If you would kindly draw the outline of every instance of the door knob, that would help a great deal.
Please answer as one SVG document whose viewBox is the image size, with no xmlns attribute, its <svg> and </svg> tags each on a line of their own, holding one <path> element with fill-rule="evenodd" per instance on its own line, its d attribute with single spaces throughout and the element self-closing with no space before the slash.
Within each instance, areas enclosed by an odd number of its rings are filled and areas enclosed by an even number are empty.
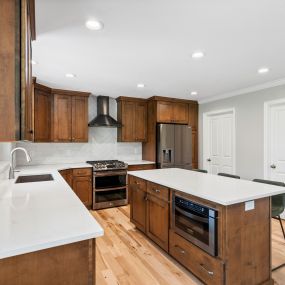
<svg viewBox="0 0 285 285">
<path fill-rule="evenodd" d="M 277 165 L 273 164 L 270 166 L 272 169 L 276 169 L 276 166 Z"/>
<path fill-rule="evenodd" d="M 206 160 L 209 162 L 211 162 L 211 159 L 209 158 Z"/>
</svg>

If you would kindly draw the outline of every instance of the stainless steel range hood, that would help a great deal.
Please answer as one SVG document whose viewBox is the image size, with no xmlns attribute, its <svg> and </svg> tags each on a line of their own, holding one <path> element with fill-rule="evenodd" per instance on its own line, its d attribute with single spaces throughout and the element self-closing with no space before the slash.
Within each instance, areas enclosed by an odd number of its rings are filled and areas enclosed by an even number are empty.
<svg viewBox="0 0 285 285">
<path fill-rule="evenodd" d="M 121 127 L 121 124 L 119 123 L 113 118 L 109 115 L 109 97 L 107 96 L 98 96 L 97 99 L 97 115 L 94 119 L 89 122 L 88 126 L 91 127 Z"/>
</svg>

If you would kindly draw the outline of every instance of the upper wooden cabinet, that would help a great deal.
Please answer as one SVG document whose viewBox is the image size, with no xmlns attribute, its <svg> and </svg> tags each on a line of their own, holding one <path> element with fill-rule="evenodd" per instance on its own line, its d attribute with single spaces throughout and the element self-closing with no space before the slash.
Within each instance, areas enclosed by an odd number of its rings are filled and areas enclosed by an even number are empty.
<svg viewBox="0 0 285 285">
<path fill-rule="evenodd" d="M 177 102 L 165 101 L 158 101 L 157 104 L 157 122 L 162 123 L 174 123 L 187 124 L 188 122 L 188 104 L 186 103 Z"/>
<path fill-rule="evenodd" d="M 90 93 L 72 91 L 62 90 L 58 90 L 52 89 L 53 100 L 52 135 L 52 140 L 56 142 L 88 142 L 88 98 Z"/>
<path fill-rule="evenodd" d="M 192 129 L 197 130 L 198 128 L 198 104 L 194 104 L 190 103 L 189 106 L 189 120 L 188 124 L 193 127 L 192 128 Z"/>
<path fill-rule="evenodd" d="M 45 86 L 38 84 L 34 81 L 33 97 L 34 105 L 34 112 L 31 113 L 34 115 L 32 127 L 31 132 L 33 135 L 32 140 L 36 142 L 47 142 L 51 141 L 51 89 Z"/>
<path fill-rule="evenodd" d="M 133 98 L 127 97 L 120 97 L 116 99 L 118 104 L 117 103 L 118 122 L 122 124 L 122 127 L 118 128 L 118 142 L 143 142 L 147 140 L 147 105 L 146 100 L 142 99 Z"/>
<path fill-rule="evenodd" d="M 37 83 L 34 78 L 32 97 L 33 106 L 32 110 L 32 122 L 30 132 L 32 134 L 31 141 L 38 142 L 88 142 L 88 98 L 90 94 L 85 92 L 81 92 L 64 90 L 52 89 L 46 86 Z"/>
<path fill-rule="evenodd" d="M 0 77 L 0 141 L 13 141 L 21 139 L 29 139 L 33 135 L 30 133 L 32 120 L 29 111 L 32 107 L 31 92 L 32 92 L 31 49 L 31 41 L 35 39 L 35 29 L 34 0 L 23 0 L 19 1 L 1 0 L 0 5 L 1 16 L 0 17 L 1 34 L 0 47 L 0 56 L 1 60 Z"/>
</svg>

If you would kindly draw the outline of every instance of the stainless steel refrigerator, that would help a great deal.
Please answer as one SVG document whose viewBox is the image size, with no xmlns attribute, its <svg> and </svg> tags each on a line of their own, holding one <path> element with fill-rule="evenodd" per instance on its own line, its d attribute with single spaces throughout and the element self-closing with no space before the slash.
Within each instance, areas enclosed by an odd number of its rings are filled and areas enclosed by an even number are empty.
<svg viewBox="0 0 285 285">
<path fill-rule="evenodd" d="M 157 124 L 157 164 L 158 168 L 174 168 L 192 169 L 192 131 L 191 127 L 186 125 L 168 124 Z"/>
</svg>

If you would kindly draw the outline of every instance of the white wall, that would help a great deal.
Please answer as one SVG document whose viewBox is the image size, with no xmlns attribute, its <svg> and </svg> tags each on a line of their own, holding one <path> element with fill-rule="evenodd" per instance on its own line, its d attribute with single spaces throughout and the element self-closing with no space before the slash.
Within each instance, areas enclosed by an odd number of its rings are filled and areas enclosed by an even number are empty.
<svg viewBox="0 0 285 285">
<path fill-rule="evenodd" d="M 246 179 L 263 178 L 264 156 L 264 102 L 282 98 L 285 98 L 285 86 L 280 86 L 242 95 L 207 103 L 201 104 L 199 107 L 199 165 L 202 169 L 203 137 L 202 133 L 203 119 L 203 113 L 216 110 L 235 108 L 236 114 L 236 174 Z"/>
<path fill-rule="evenodd" d="M 117 128 L 89 128 L 89 143 L 33 143 L 21 142 L 16 145 L 25 147 L 29 152 L 32 158 L 32 164 L 45 164 L 62 163 L 83 162 L 89 160 L 119 159 L 128 160 L 140 160 L 142 156 L 142 148 L 141 143 L 117 143 Z M 90 96 L 89 101 L 89 120 L 93 119 L 97 112 L 96 96 Z M 110 98 L 110 114 L 113 118 L 117 118 L 117 105 L 115 100 Z M 21 153 L 17 153 L 17 165 L 26 165 L 25 156 Z"/>
</svg>

